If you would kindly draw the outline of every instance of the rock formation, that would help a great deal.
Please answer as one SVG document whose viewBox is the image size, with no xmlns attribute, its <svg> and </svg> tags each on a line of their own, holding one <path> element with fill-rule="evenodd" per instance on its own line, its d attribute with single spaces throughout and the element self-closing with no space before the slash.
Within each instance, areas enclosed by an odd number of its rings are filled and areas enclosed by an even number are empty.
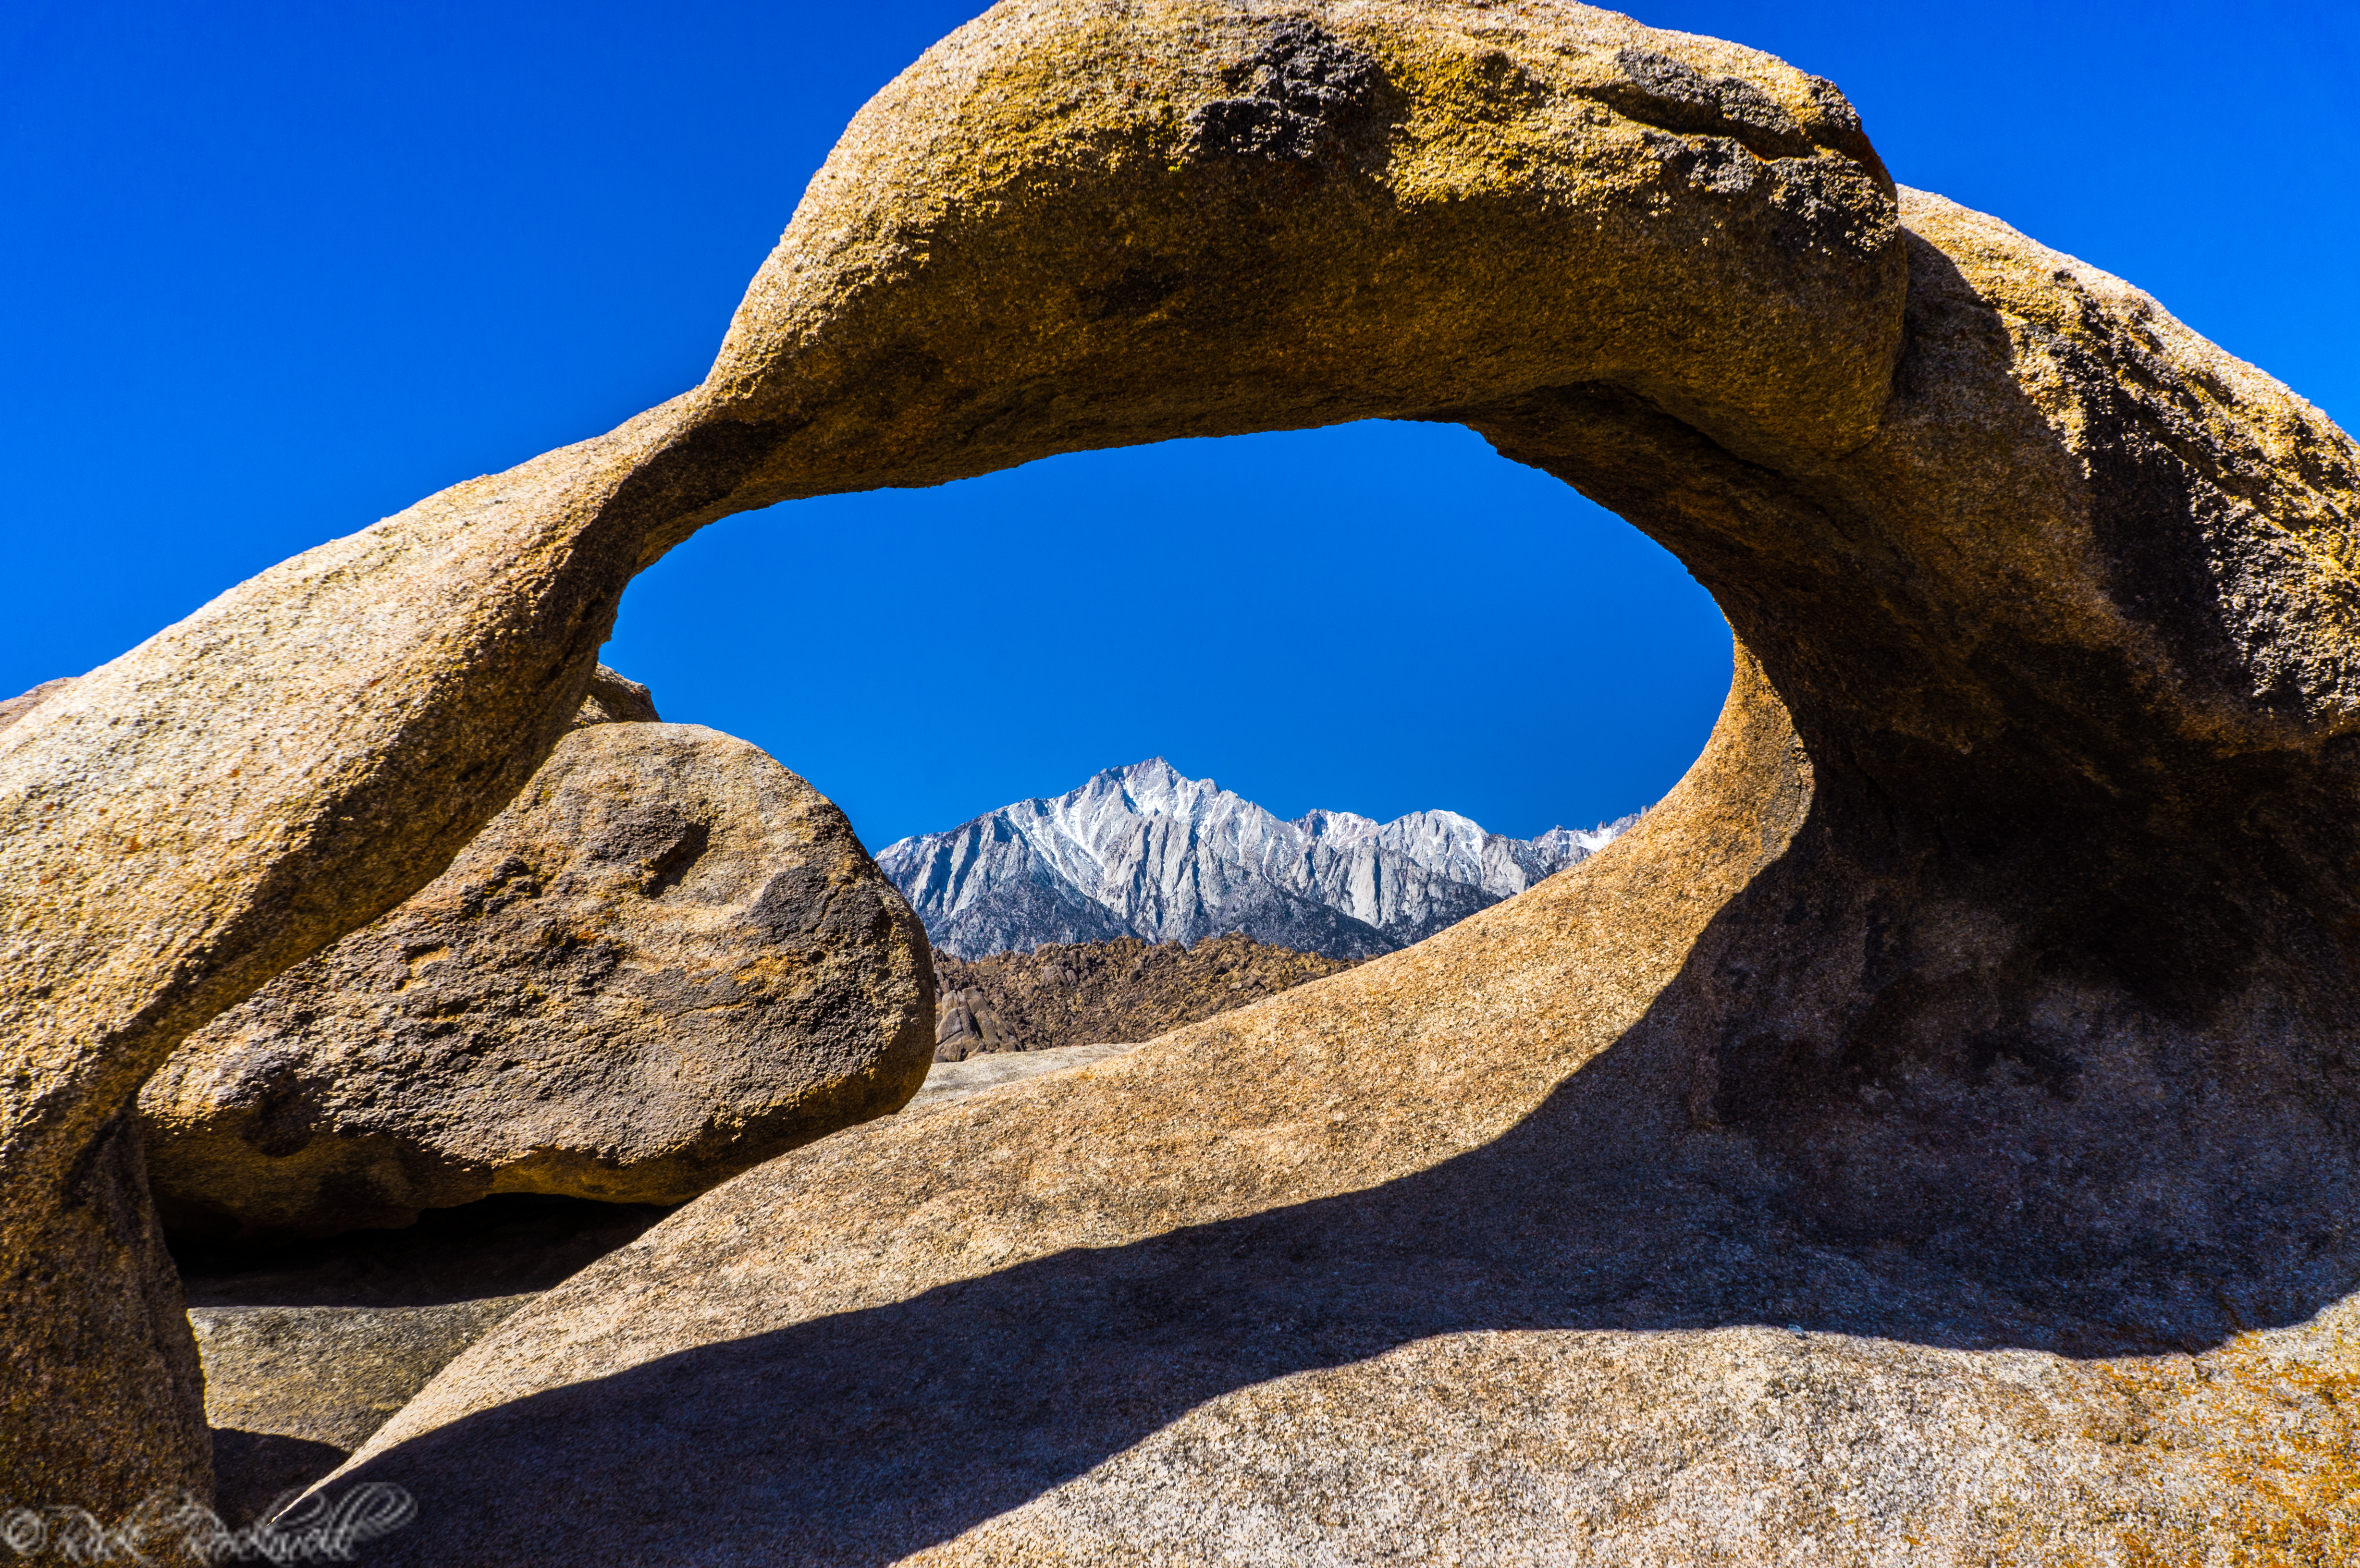
<svg viewBox="0 0 2360 1568">
<path fill-rule="evenodd" d="M 319 1241 L 261 1249 L 181 1240 L 176 1244 L 202 1363 L 218 1489 L 216 1510 L 231 1528 L 243 1528 L 266 1516 L 270 1507 L 330 1473 L 453 1358 L 513 1312 L 597 1258 L 634 1240 L 668 1211 L 662 1207 L 537 1197 L 508 1197 L 427 1214 L 420 1225 L 397 1232 L 355 1232 Z M 1129 1044 L 1096 1044 L 1004 1053 L 933 1066 L 904 1116 L 1124 1052 Z"/>
<path fill-rule="evenodd" d="M 594 670 L 585 696 L 569 728 L 600 723 L 659 721 L 650 688 L 601 664 Z M 31 713 L 35 707 L 71 687 L 75 678 L 64 677 L 43 682 L 15 697 L 0 702 L 0 731 Z"/>
<path fill-rule="evenodd" d="M 861 112 L 751 289 L 704 385 L 606 437 L 454 490 L 232 592 L 0 732 L 5 1353 L 5 1494 L 104 1501 L 202 1475 L 193 1365 L 122 1114 L 182 1036 L 426 883 L 530 775 L 579 702 L 622 583 L 706 519 L 803 495 L 946 480 L 1060 451 L 1384 415 L 1458 419 L 1632 518 L 1681 558 L 1730 615 L 1742 666 L 1715 741 L 1676 793 L 1600 856 L 1417 945 L 1076 1071 L 848 1130 L 748 1171 L 510 1317 L 432 1382 L 343 1472 L 409 1486 L 420 1513 L 372 1562 L 883 1561 L 2081 1559 L 2346 1558 L 2353 1554 L 2355 1023 L 2360 451 L 2317 410 L 2120 282 L 1940 199 L 1896 191 L 1837 90 L 1757 53 L 1568 5 L 1027 0 L 960 28 Z"/>
<path fill-rule="evenodd" d="M 1455 811 L 1418 811 L 1382 824 L 1349 812 L 1316 811 L 1290 822 L 1207 779 L 1189 779 L 1160 758 L 1105 771 L 1063 797 L 1018 801 L 947 832 L 901 839 L 879 853 L 878 861 L 920 914 L 936 950 L 965 957 L 1126 936 L 1185 943 L 1236 931 L 1276 946 L 1351 959 L 1371 956 L 1415 942 L 1583 859 L 1637 820 L 1633 815 L 1587 832 L 1558 827 L 1529 842 L 1491 833 Z"/>
<path fill-rule="evenodd" d="M 770 1156 L 900 1105 L 916 1090 L 933 1053 L 932 981 L 922 931 L 833 804 L 753 746 L 699 726 L 639 722 L 580 727 L 441 877 L 397 909 L 283 975 L 191 1037 L 143 1090 L 138 1105 L 151 1183 L 169 1228 L 213 1237 L 310 1236 L 410 1224 L 420 1213 L 513 1191 L 654 1204 L 682 1203 Z"/>
<path fill-rule="evenodd" d="M 206 1414 L 215 1432 L 216 1511 L 233 1529 L 249 1525 L 331 1471 L 458 1354 L 531 1298 L 522 1295 L 392 1309 L 338 1306 L 220 1308 L 192 1307 L 190 1315 L 205 1376 Z"/>
<path fill-rule="evenodd" d="M 970 985 L 943 986 L 939 967 L 936 972 L 939 996 L 934 1062 L 958 1062 L 971 1055 L 1027 1051 L 1031 1043 L 1004 1026 L 983 988 Z"/>
<path fill-rule="evenodd" d="M 586 697 L 572 722 L 572 729 L 604 723 L 661 723 L 650 689 L 600 664 L 594 673 Z"/>
<path fill-rule="evenodd" d="M 1232 935 L 1203 941 L 1192 947 L 1124 938 L 1099 943 L 1054 944 L 975 960 L 934 955 L 938 995 L 937 1062 L 956 1062 L 989 1052 L 1033 1051 L 1111 1042 L 1134 1043 L 1351 967 L 1351 961 L 1281 949 Z"/>
</svg>

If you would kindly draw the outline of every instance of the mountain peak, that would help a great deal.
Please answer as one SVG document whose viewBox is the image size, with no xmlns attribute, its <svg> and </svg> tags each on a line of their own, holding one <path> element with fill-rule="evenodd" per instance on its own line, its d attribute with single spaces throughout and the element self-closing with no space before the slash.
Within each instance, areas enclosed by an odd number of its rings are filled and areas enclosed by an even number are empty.
<svg viewBox="0 0 2360 1568">
<path fill-rule="evenodd" d="M 1447 811 L 1416 811 L 1383 823 L 1351 812 L 1315 810 L 1291 822 L 1158 757 L 1104 770 L 1065 796 L 1017 801 L 945 833 L 919 835 L 889 845 L 877 859 L 924 922 L 935 947 L 958 957 L 1122 936 L 1188 942 L 1237 931 L 1265 943 L 1345 958 L 1368 957 L 1411 943 L 1590 855 L 1636 820 L 1633 816 L 1588 832 L 1557 828 L 1530 842 L 1487 833 L 1470 818 Z"/>
</svg>

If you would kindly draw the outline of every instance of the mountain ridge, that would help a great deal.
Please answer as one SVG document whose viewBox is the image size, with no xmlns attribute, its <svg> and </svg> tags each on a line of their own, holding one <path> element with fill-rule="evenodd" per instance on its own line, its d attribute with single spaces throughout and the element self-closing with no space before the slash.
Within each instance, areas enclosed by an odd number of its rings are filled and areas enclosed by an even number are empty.
<svg viewBox="0 0 2360 1568">
<path fill-rule="evenodd" d="M 1132 938 L 1188 942 L 1238 931 L 1263 943 L 1340 958 L 1367 958 L 1407 945 L 1589 856 L 1637 820 L 1635 813 L 1588 831 L 1557 827 L 1529 841 L 1495 833 L 1456 811 L 1417 811 L 1383 823 L 1351 812 L 1316 809 L 1290 822 L 1207 779 L 1188 779 L 1161 757 L 1102 771 L 1065 795 L 1015 801 L 945 832 L 900 839 L 877 854 L 878 864 L 909 900 L 938 949 L 963 959 L 1043 945 Z"/>
</svg>

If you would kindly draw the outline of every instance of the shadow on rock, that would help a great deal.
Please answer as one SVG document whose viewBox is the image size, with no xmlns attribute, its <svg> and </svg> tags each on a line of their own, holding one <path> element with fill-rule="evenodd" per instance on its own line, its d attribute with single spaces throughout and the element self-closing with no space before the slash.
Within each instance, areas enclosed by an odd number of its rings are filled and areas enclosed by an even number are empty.
<svg viewBox="0 0 2360 1568">
<path fill-rule="evenodd" d="M 1691 1017 L 1727 980 L 1717 970 L 1822 870 L 1804 839 L 1723 914 L 1647 1017 L 1495 1142 L 1376 1188 L 1101 1249 L 1072 1249 L 888 1305 L 685 1352 L 484 1410 L 412 1439 L 343 1478 L 409 1486 L 421 1503 L 416 1533 L 377 1544 L 369 1562 L 416 1562 L 465 1541 L 474 1561 L 704 1561 L 705 1543 L 774 1540 L 781 1561 L 880 1565 L 950 1538 L 1087 1472 L 1207 1401 L 1256 1383 L 1368 1359 L 1415 1341 L 1480 1331 L 1671 1331 L 1764 1324 L 1962 1350 L 2033 1349 L 2074 1357 L 2201 1351 L 2242 1330 L 2300 1322 L 2360 1286 L 2348 1228 L 2351 1151 L 2326 1119 L 2272 1110 L 2269 1074 L 2177 1117 L 2157 1117 L 2143 1073 L 2158 1044 L 2125 1018 L 2117 1056 L 2085 1060 L 2075 1094 L 1961 1043 L 1953 1062 L 1888 1073 L 1883 1090 L 1790 1065 L 1773 1100 L 1786 1122 L 1749 1132 L 1743 1084 L 1703 1083 Z"/>
<path fill-rule="evenodd" d="M 217 1427 L 213 1429 L 213 1453 L 217 1482 L 215 1511 L 231 1530 L 240 1530 L 261 1519 L 344 1463 L 350 1454 L 334 1444 L 278 1434 Z"/>
<path fill-rule="evenodd" d="M 231 1529 L 244 1528 L 331 1472 L 448 1362 L 523 1302 L 643 1232 L 667 1210 L 532 1195 L 508 1195 L 431 1214 L 405 1231 L 366 1232 L 274 1248 L 223 1247 L 180 1239 L 176 1243 L 204 1371 L 218 1511 Z"/>
</svg>

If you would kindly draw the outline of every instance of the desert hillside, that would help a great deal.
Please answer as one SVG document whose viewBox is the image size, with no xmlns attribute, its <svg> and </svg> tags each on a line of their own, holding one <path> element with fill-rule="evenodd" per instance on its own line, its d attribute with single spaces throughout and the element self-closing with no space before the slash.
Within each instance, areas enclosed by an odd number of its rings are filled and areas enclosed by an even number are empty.
<svg viewBox="0 0 2360 1568">
<path fill-rule="evenodd" d="M 1352 967 L 1356 961 L 1293 951 L 1235 933 L 1186 945 L 1176 942 L 1153 943 L 1129 937 L 1097 942 L 1056 943 L 972 960 L 934 953 L 939 1000 L 935 1061 L 953 1062 L 983 1053 L 1148 1040 L 1175 1029 Z"/>
</svg>

